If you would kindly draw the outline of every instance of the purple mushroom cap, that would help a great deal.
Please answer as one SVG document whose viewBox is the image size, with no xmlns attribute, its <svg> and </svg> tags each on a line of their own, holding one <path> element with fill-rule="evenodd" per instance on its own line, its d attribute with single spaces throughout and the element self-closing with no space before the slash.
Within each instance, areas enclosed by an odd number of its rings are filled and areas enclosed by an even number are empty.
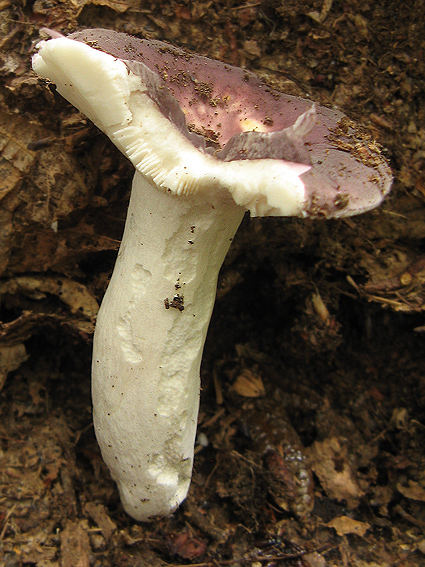
<svg viewBox="0 0 425 567">
<path fill-rule="evenodd" d="M 303 216 L 331 218 L 354 215 L 375 208 L 390 190 L 392 179 L 391 170 L 377 143 L 352 121 L 338 110 L 319 105 L 313 105 L 311 101 L 282 93 L 272 89 L 250 72 L 224 63 L 188 53 L 169 44 L 154 40 L 143 40 L 110 30 L 90 29 L 72 34 L 68 38 L 85 43 L 124 61 L 132 72 L 143 76 L 149 94 L 164 114 L 199 148 L 225 161 L 268 158 L 311 165 L 310 169 L 300 176 L 306 187 L 308 205 L 303 209 Z M 295 129 L 291 128 L 304 113 L 304 125 Z"/>
</svg>

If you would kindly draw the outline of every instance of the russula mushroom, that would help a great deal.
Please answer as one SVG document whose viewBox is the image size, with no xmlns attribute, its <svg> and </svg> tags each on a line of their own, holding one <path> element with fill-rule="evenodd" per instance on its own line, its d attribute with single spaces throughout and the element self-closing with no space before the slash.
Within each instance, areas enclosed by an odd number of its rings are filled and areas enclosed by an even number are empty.
<svg viewBox="0 0 425 567">
<path fill-rule="evenodd" d="M 94 29 L 40 42 L 32 63 L 36 74 L 55 83 L 57 91 L 95 123 L 136 166 L 125 229 L 115 268 L 99 312 L 94 339 L 92 388 L 95 432 L 104 458 L 118 487 L 124 508 L 134 519 L 145 520 L 172 513 L 186 497 L 191 477 L 199 401 L 201 357 L 215 297 L 219 270 L 246 209 L 252 216 L 341 217 L 368 211 L 378 205 L 389 191 L 392 180 L 390 170 L 377 145 L 339 111 L 274 91 L 249 72 L 186 52 L 162 42 L 141 40 L 113 31 Z"/>
</svg>

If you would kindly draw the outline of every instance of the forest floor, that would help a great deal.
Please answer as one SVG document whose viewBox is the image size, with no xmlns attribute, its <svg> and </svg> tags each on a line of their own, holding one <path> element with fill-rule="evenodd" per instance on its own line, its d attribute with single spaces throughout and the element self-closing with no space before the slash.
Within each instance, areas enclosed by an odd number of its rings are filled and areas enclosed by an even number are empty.
<svg viewBox="0 0 425 567">
<path fill-rule="evenodd" d="M 425 319 L 425 45 L 424 0 L 367 2 L 356 0 L 177 0 L 0 0 L 0 537 L 0 564 L 6 567 L 157 567 L 171 565 L 277 567 L 418 567 L 425 564 Z M 393 192 L 379 209 L 359 217 L 329 222 L 273 219 L 244 219 L 224 265 L 202 365 L 202 395 L 193 480 L 187 500 L 172 517 L 142 525 L 124 513 L 115 486 L 101 458 L 92 426 L 90 390 L 91 340 L 95 316 L 114 263 L 125 216 L 132 168 L 103 135 L 31 71 L 30 61 L 43 26 L 67 33 L 90 27 L 103 27 L 169 42 L 188 50 L 250 69 L 277 89 L 337 107 L 359 123 L 383 146 L 394 173 Z"/>
</svg>

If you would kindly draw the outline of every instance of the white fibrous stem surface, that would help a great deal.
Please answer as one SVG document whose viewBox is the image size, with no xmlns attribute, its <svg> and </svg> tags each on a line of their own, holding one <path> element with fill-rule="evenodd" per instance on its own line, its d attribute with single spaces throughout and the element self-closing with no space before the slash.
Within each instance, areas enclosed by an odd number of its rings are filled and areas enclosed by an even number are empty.
<svg viewBox="0 0 425 567">
<path fill-rule="evenodd" d="M 218 273 L 236 231 L 243 217 L 243 209 L 235 204 L 230 197 L 177 196 L 159 189 L 137 171 L 134 178 L 126 225 L 114 272 L 99 312 L 94 339 L 92 387 L 95 431 L 104 459 L 117 483 L 124 508 L 134 519 L 141 520 L 171 514 L 186 497 L 191 477 L 200 393 L 200 364 L 207 331 L 214 303 Z"/>
</svg>

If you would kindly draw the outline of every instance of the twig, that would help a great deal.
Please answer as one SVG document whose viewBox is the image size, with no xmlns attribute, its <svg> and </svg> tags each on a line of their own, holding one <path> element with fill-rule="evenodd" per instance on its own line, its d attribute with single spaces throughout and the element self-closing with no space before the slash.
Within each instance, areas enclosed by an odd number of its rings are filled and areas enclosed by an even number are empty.
<svg viewBox="0 0 425 567">
<path fill-rule="evenodd" d="M 16 507 L 16 502 L 8 512 L 4 520 L 4 525 L 0 534 L 0 541 L 2 541 L 5 535 L 8 524 L 8 521 L 11 516 L 13 513 Z"/>
<path fill-rule="evenodd" d="M 261 2 L 254 2 L 256 3 L 246 4 L 241 5 L 231 8 L 231 11 L 235 11 L 242 10 L 248 8 L 256 7 L 261 5 Z"/>
<path fill-rule="evenodd" d="M 180 564 L 171 566 L 170 564 L 164 564 L 170 567 L 224 567 L 230 565 L 240 565 L 246 562 L 257 562 L 262 563 L 276 561 L 286 561 L 294 559 L 298 559 L 306 555 L 314 552 L 319 553 L 327 552 L 335 548 L 336 546 L 331 544 L 327 544 L 319 548 L 311 550 L 303 550 L 292 553 L 282 553 L 274 555 L 269 555 L 262 557 L 259 555 L 252 554 L 239 559 L 223 560 L 212 560 L 212 562 L 205 562 L 194 564 Z"/>
</svg>

